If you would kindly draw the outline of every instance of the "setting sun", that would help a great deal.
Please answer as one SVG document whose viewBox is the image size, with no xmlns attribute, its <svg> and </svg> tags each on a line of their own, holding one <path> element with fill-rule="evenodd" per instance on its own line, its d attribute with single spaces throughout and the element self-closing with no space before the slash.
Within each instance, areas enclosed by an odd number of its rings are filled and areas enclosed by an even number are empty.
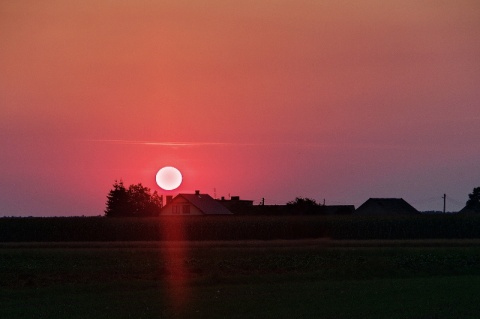
<svg viewBox="0 0 480 319">
<path fill-rule="evenodd" d="M 166 166 L 159 170 L 156 175 L 156 182 L 160 188 L 169 191 L 169 190 L 173 190 L 179 187 L 182 182 L 182 175 L 178 169 L 174 167 L 168 166 Z"/>
</svg>

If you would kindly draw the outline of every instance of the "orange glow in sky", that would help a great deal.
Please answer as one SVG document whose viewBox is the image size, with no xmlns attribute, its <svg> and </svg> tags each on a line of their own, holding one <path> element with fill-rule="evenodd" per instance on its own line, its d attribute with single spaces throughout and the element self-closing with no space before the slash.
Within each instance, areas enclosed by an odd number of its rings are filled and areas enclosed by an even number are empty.
<svg viewBox="0 0 480 319">
<path fill-rule="evenodd" d="M 183 173 L 183 182 L 176 192 L 192 192 L 197 189 L 218 196 L 238 195 L 268 204 L 283 204 L 300 195 L 333 204 L 361 204 L 370 197 L 403 197 L 419 210 L 441 210 L 443 193 L 458 201 L 449 204 L 451 210 L 461 209 L 473 187 L 479 186 L 480 86 L 480 2 L 471 0 L 447 1 L 408 0 L 328 1 L 216 1 L 148 0 L 130 1 L 17 0 L 0 2 L 0 192 L 0 216 L 103 215 L 106 197 L 114 181 L 122 178 L 127 185 L 140 182 L 156 191 L 155 175 L 159 167 L 173 165 Z"/>
</svg>

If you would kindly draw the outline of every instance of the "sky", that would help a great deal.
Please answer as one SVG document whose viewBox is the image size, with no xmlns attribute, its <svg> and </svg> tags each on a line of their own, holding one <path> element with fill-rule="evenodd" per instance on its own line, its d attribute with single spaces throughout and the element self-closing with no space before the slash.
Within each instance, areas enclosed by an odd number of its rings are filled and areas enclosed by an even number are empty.
<svg viewBox="0 0 480 319">
<path fill-rule="evenodd" d="M 283 204 L 300 196 L 331 204 L 351 204 L 357 207 L 371 197 L 402 197 L 419 210 L 443 210 L 443 194 L 447 194 L 447 211 L 461 210 L 474 187 L 480 186 L 480 103 L 480 1 L 407 0 L 399 1 L 294 0 L 195 1 L 191 0 L 43 0 L 0 1 L 0 216 L 56 216 L 103 215 L 107 194 L 115 180 L 122 179 L 126 185 L 140 183 L 167 196 L 199 190 L 217 197 L 235 195 L 267 204 Z M 183 184 L 174 191 L 162 191 L 155 183 L 155 173 L 163 166 L 176 166 L 183 174 Z"/>
</svg>

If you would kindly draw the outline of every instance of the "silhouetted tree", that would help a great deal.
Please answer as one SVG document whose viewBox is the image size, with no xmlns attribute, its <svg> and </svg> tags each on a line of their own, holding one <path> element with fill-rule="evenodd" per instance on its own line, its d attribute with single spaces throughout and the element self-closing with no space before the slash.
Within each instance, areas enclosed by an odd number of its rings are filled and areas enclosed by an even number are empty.
<svg viewBox="0 0 480 319">
<path fill-rule="evenodd" d="M 107 198 L 106 208 L 104 212 L 107 217 L 112 217 L 127 216 L 130 214 L 129 201 L 129 195 L 127 190 L 124 185 L 122 180 L 119 181 L 115 180 L 113 187 L 108 193 Z"/>
<path fill-rule="evenodd" d="M 468 195 L 469 197 L 469 199 L 466 204 L 466 208 L 473 211 L 478 212 L 480 212 L 480 187 L 475 187 L 477 188 L 474 188 L 472 193 Z"/>
<path fill-rule="evenodd" d="M 320 209 L 321 205 L 317 203 L 314 199 L 300 197 L 296 197 L 295 200 L 291 201 L 286 204 L 288 210 L 293 213 L 298 214 L 312 214 L 320 212 Z"/>
<path fill-rule="evenodd" d="M 155 190 L 153 194 L 150 193 L 150 188 L 145 187 L 141 183 L 134 185 L 130 185 L 128 191 L 129 208 L 134 216 L 157 216 L 160 212 L 162 205 L 162 199 Z"/>
<path fill-rule="evenodd" d="M 128 189 L 124 186 L 123 181 L 120 180 L 120 182 L 116 181 L 113 185 L 113 189 L 108 193 L 105 214 L 108 217 L 139 216 L 137 217 L 152 216 L 157 216 L 162 208 L 162 198 L 155 190 L 152 194 L 149 188 L 144 186 L 140 183 L 130 185 Z"/>
</svg>

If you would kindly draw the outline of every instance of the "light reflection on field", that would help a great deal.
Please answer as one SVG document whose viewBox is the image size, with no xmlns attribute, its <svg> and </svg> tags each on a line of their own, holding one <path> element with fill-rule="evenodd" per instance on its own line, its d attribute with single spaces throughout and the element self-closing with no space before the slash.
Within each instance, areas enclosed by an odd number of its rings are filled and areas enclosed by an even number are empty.
<svg viewBox="0 0 480 319">
<path fill-rule="evenodd" d="M 165 270 L 165 280 L 168 291 L 167 295 L 170 298 L 169 303 L 174 311 L 183 307 L 189 299 L 187 286 L 189 282 L 189 272 L 184 261 L 188 259 L 189 251 L 189 247 L 186 235 L 183 216 L 174 216 L 176 217 L 162 219 L 161 228 L 163 234 L 167 234 L 168 239 L 181 242 L 181 245 L 166 245 L 161 256 L 164 260 Z"/>
</svg>

